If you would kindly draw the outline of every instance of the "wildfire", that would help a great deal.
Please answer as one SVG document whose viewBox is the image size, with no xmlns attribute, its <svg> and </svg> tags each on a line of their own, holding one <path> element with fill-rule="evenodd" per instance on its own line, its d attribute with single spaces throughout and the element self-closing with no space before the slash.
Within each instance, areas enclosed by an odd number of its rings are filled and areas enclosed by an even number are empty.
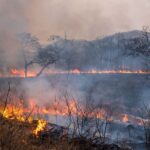
<svg viewBox="0 0 150 150">
<path fill-rule="evenodd" d="M 39 120 L 38 121 L 36 129 L 33 131 L 34 136 L 35 134 L 37 138 L 38 137 L 40 132 L 44 130 L 46 128 L 47 122 L 44 120 L 41 119 Z"/>
<path fill-rule="evenodd" d="M 28 110 L 27 110 L 24 108 L 23 108 L 22 104 L 19 104 L 18 106 L 11 104 L 10 104 L 4 109 L 0 108 L 0 114 L 2 114 L 2 116 L 8 119 L 14 120 L 14 119 L 19 121 L 22 122 L 28 121 L 30 124 L 33 120 L 34 119 L 30 116 L 28 116 L 27 118 L 26 113 Z"/>
<path fill-rule="evenodd" d="M 25 117 L 23 117 L 24 115 L 23 116 L 23 111 L 24 110 L 20 109 L 13 107 L 14 108 L 10 107 L 8 107 L 4 110 L 3 115 L 4 117 L 8 119 L 17 119 L 19 121 L 24 122 L 25 121 Z"/>
<path fill-rule="evenodd" d="M 77 105 L 75 101 L 71 100 L 67 103 L 69 104 L 65 104 L 63 101 L 55 102 L 54 102 L 50 105 L 46 107 L 48 108 L 42 107 L 38 108 L 38 110 L 34 109 L 34 113 L 36 113 L 36 112 L 42 115 L 42 114 L 45 115 L 49 114 L 50 115 L 56 115 L 63 116 L 67 116 L 70 110 L 70 112 L 73 116 L 74 115 L 81 113 L 79 111 L 78 113 L 77 106 Z M 36 106 L 35 104 L 34 106 Z"/>
<path fill-rule="evenodd" d="M 65 71 L 59 71 L 55 70 L 53 71 L 49 71 L 45 72 L 46 75 L 55 74 L 150 74 L 150 71 L 138 70 L 98 70 L 94 69 L 85 71 L 82 71 L 78 69 L 73 69 L 75 70 Z"/>
<path fill-rule="evenodd" d="M 24 70 L 11 69 L 10 72 L 11 76 L 21 77 L 25 77 L 25 73 Z M 30 77 L 35 77 L 36 75 L 36 73 L 34 72 L 28 71 L 27 76 Z"/>
<path fill-rule="evenodd" d="M 72 70 L 68 73 L 75 74 L 81 74 L 81 71 L 79 69 L 75 69 L 73 70 Z"/>
<path fill-rule="evenodd" d="M 1 107 L 0 112 L 5 118 L 10 119 L 15 119 L 22 122 L 28 121 L 30 124 L 33 120 L 33 116 L 38 116 L 38 114 L 42 116 L 49 115 L 56 116 L 54 115 L 63 116 L 73 115 L 75 116 L 77 115 L 81 117 L 85 115 L 84 112 L 85 111 L 83 107 L 78 105 L 76 101 L 72 100 L 70 100 L 66 103 L 62 101 L 56 102 L 54 102 L 50 105 L 46 107 L 38 107 L 34 99 L 30 99 L 32 100 L 29 100 L 29 104 L 28 108 L 24 108 L 22 104 L 16 105 L 11 104 L 7 105 L 7 106 L 4 111 Z M 97 110 L 95 114 L 95 112 L 87 113 L 88 117 L 95 117 L 99 119 L 104 119 L 105 117 L 105 113 L 106 113 L 104 109 L 100 110 Z M 31 116 L 27 117 L 29 113 L 32 113 Z M 41 123 L 40 121 L 39 123 Z"/>
<path fill-rule="evenodd" d="M 123 122 L 126 123 L 129 121 L 128 115 L 126 114 L 125 114 L 122 119 Z"/>
<path fill-rule="evenodd" d="M 82 74 L 150 74 L 150 71 L 138 70 L 98 70 L 94 69 L 85 71 L 82 71 L 78 69 L 74 69 L 74 70 L 67 71 L 53 70 L 48 70 L 44 72 L 44 75 L 48 75 L 63 74 L 77 74 L 75 75 Z M 11 69 L 10 71 L 10 75 L 12 76 L 21 77 L 25 77 L 25 73 L 24 70 Z M 27 76 L 30 77 L 36 77 L 36 74 L 38 74 L 34 71 L 28 71 Z"/>
<path fill-rule="evenodd" d="M 17 105 L 19 106 L 8 104 L 10 105 L 7 105 L 5 109 L 1 108 L 0 109 L 0 114 L 5 118 L 12 120 L 16 120 L 20 122 L 27 122 L 32 123 L 33 119 L 33 117 L 31 116 L 25 115 L 30 112 L 32 111 L 29 109 L 27 109 L 23 108 L 21 104 Z M 47 122 L 45 120 L 41 119 L 40 118 L 37 122 L 37 126 L 33 131 L 32 133 L 37 137 L 38 137 L 39 133 L 45 129 Z"/>
<path fill-rule="evenodd" d="M 33 118 L 40 115 L 41 116 L 45 117 L 45 115 L 54 116 L 54 115 L 63 116 L 70 116 L 68 115 L 74 116 L 85 117 L 94 118 L 96 117 L 98 119 L 105 120 L 107 115 L 107 113 L 105 109 L 103 108 L 95 110 L 86 114 L 86 110 L 81 106 L 74 100 L 71 100 L 66 103 L 62 101 L 56 102 L 58 101 L 54 101 L 50 106 L 42 107 L 37 107 L 37 105 L 33 99 L 31 100 L 29 100 L 29 106 L 26 108 L 24 107 L 22 103 L 20 103 L 17 105 L 12 104 L 8 104 L 4 110 L 1 106 L 0 109 L 0 114 L 4 117 L 11 120 L 17 120 L 20 122 L 24 122 L 33 123 Z M 41 132 L 45 129 L 47 125 L 47 121 L 42 119 L 38 119 L 37 121 L 37 125 L 35 129 L 32 132 L 37 138 Z M 136 117 L 125 114 L 120 116 L 122 116 L 121 122 L 125 123 L 129 122 L 129 117 L 131 122 L 141 125 L 141 119 Z M 107 119 L 109 121 L 113 121 L 114 116 L 108 116 Z"/>
</svg>

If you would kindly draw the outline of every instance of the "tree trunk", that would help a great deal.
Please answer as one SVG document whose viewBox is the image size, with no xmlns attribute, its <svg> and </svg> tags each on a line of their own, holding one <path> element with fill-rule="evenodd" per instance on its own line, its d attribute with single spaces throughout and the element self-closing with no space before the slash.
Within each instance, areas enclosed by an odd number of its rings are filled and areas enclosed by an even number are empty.
<svg viewBox="0 0 150 150">
<path fill-rule="evenodd" d="M 28 72 L 28 65 L 26 63 L 25 65 L 24 71 L 25 75 L 25 78 L 29 75 L 27 74 Z"/>
<path fill-rule="evenodd" d="M 38 72 L 40 73 L 37 73 L 36 77 L 38 77 L 42 74 L 44 70 L 49 64 L 50 63 L 47 64 L 41 68 L 42 69 Z"/>
</svg>

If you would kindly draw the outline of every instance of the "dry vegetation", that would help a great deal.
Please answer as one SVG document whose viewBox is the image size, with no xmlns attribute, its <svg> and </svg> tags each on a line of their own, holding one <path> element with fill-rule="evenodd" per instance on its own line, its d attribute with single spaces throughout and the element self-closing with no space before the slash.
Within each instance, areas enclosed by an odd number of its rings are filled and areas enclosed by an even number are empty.
<svg viewBox="0 0 150 150">
<path fill-rule="evenodd" d="M 32 116 L 32 111 L 27 114 L 23 113 L 22 103 L 14 106 L 11 110 L 10 108 L 11 96 L 10 92 L 11 92 L 10 84 L 8 90 L 3 97 L 0 106 L 0 150 L 129 150 L 124 148 L 120 148 L 116 145 L 111 144 L 111 145 L 106 144 L 106 133 L 109 122 L 110 115 L 106 115 L 102 122 L 97 116 L 102 116 L 99 113 L 103 106 L 99 106 L 98 109 L 94 109 L 86 105 L 84 109 L 80 105 L 75 103 L 75 107 L 72 108 L 66 96 L 65 100 L 69 122 L 65 129 L 68 130 L 72 125 L 72 132 L 71 136 L 67 131 L 65 134 L 59 135 L 59 133 L 50 131 L 46 129 L 47 127 L 45 121 L 41 121 L 41 119 L 35 120 Z M 37 130 L 39 123 L 44 125 Z M 90 126 L 90 121 L 92 121 L 94 128 Z M 92 111 L 92 118 L 89 119 L 89 115 L 90 117 Z M 91 137 L 87 138 L 89 135 L 90 132 Z M 97 140 L 99 142 L 93 142 Z M 77 111 L 72 111 L 75 109 Z"/>
<path fill-rule="evenodd" d="M 27 121 L 19 121 L 16 119 L 8 119 L 6 118 L 2 115 L 0 115 L 0 150 L 90 150 L 117 150 L 128 150 L 126 149 L 121 149 L 116 145 L 98 144 L 94 144 L 92 140 L 87 140 L 84 136 L 83 138 L 81 134 L 79 137 L 74 137 L 70 138 L 67 134 L 64 136 L 55 137 L 53 133 L 48 132 L 48 136 L 43 136 L 42 132 L 45 132 L 43 131 L 38 133 L 38 136 L 34 135 L 33 132 L 37 126 L 38 122 L 38 121 L 35 120 L 30 123 Z"/>
<path fill-rule="evenodd" d="M 93 150 L 91 149 L 96 150 L 128 150 L 126 149 L 121 149 L 116 145 L 106 145 L 108 144 L 101 145 L 97 145 L 92 143 L 92 142 L 80 137 L 81 138 L 77 138 L 69 139 L 67 137 L 59 138 L 60 139 L 46 138 L 42 137 L 42 136 L 38 138 L 33 135 L 32 133 L 33 127 L 34 129 L 36 125 L 36 121 L 33 123 L 32 124 L 24 122 L 19 122 L 15 120 L 10 120 L 6 119 L 1 116 L 0 117 L 0 150 Z"/>
</svg>

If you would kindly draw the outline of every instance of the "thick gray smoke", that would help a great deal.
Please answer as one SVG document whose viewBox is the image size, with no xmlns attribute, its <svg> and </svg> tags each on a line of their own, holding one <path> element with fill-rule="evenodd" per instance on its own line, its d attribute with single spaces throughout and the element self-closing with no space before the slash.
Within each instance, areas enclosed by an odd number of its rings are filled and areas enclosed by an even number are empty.
<svg viewBox="0 0 150 150">
<path fill-rule="evenodd" d="M 42 1 L 38 0 L 0 0 L 0 54 L 0 62 L 1 68 L 7 68 L 1 66 L 7 65 L 5 66 L 15 65 L 19 63 L 23 63 L 22 60 L 21 44 L 18 40 L 18 33 L 27 32 L 31 33 L 39 38 L 43 42 L 47 41 L 48 37 L 51 35 L 56 34 L 64 36 L 65 31 L 70 39 L 71 38 L 93 39 L 100 36 L 122 31 L 125 31 L 135 29 L 140 29 L 144 25 L 149 25 L 149 20 L 148 18 L 150 14 L 149 10 L 150 4 L 149 0 L 135 0 L 137 1 L 122 0 L 120 3 L 120 0 L 93 0 L 95 1 L 87 0 L 62 0 L 58 1 L 52 0 L 51 1 L 47 0 Z M 136 1 L 136 6 L 134 5 Z"/>
<path fill-rule="evenodd" d="M 28 19 L 28 23 L 30 27 L 30 32 L 37 35 L 41 39 L 46 41 L 50 34 L 61 35 L 63 36 L 66 31 L 69 38 L 93 39 L 99 36 L 111 34 L 116 32 L 129 31 L 127 30 L 140 29 L 144 25 L 149 25 L 150 23 L 149 19 L 150 13 L 149 11 L 150 7 L 150 1 L 148 0 L 108 0 L 93 0 L 95 1 L 87 0 L 58 0 L 60 1 L 52 0 L 43 0 L 45 1 L 37 0 L 27 0 L 26 8 L 28 9 L 27 15 Z M 141 12 L 142 9 L 142 14 Z"/>
<path fill-rule="evenodd" d="M 150 63 L 149 56 L 142 53 L 142 49 L 143 51 L 144 41 L 140 48 L 137 47 L 137 43 L 132 42 L 137 38 L 138 39 L 142 39 L 143 37 L 144 32 L 135 30 L 135 31 L 116 34 L 101 39 L 97 39 L 92 41 L 76 40 L 65 40 L 60 38 L 60 39 L 56 41 L 53 45 L 53 49 L 57 50 L 59 55 L 59 59 L 56 64 L 56 68 L 58 68 L 68 70 L 74 69 L 87 70 L 95 69 L 100 70 L 114 70 L 112 69 L 121 70 L 125 69 L 128 70 L 147 70 L 150 68 L 149 61 Z M 139 50 L 138 51 L 138 55 L 137 53 L 137 49 L 141 49 Z M 150 45 L 149 41 L 147 45 Z M 50 48 L 51 46 L 52 45 L 47 46 Z M 138 48 L 133 48 L 136 47 Z"/>
<path fill-rule="evenodd" d="M 11 1 L 7 0 L 0 0 L 0 41 L 0 68 L 4 70 L 2 71 L 6 71 L 10 67 L 17 65 L 18 63 L 22 63 L 22 59 L 21 46 L 18 36 L 19 33 L 26 31 L 27 25 L 26 27 L 26 22 L 25 18 L 24 9 L 25 1 L 19 0 L 15 0 Z"/>
<path fill-rule="evenodd" d="M 80 102 L 84 104 L 86 103 L 94 105 L 103 105 L 111 109 L 115 112 L 119 112 L 132 114 L 136 115 L 141 114 L 139 110 L 143 108 L 145 103 L 148 107 L 150 98 L 149 93 L 149 81 L 145 75 L 92 75 L 94 76 L 86 75 L 59 75 L 55 76 L 52 76 L 45 78 L 30 79 L 22 81 L 20 86 L 21 86 L 28 101 L 29 100 L 33 100 L 40 106 L 53 103 L 56 97 L 57 100 L 64 100 L 66 95 L 69 101 L 73 98 Z"/>
</svg>

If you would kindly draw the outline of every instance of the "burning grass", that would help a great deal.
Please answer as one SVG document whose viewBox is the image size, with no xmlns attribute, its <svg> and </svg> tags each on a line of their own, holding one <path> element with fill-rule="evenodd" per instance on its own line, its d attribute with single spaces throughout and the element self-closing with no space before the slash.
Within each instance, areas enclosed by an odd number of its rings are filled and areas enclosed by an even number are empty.
<svg viewBox="0 0 150 150">
<path fill-rule="evenodd" d="M 77 102 L 74 98 L 68 100 L 68 97 L 64 97 L 64 101 L 59 101 L 55 100 L 52 104 L 45 107 L 38 107 L 34 100 L 29 100 L 27 106 L 24 105 L 23 100 L 18 100 L 14 102 L 12 101 L 8 101 L 8 97 L 12 95 L 8 93 L 11 91 L 8 89 L 5 100 L 3 102 L 0 106 L 0 148 L 3 150 L 22 150 L 26 149 L 41 150 L 73 150 L 88 149 L 101 150 L 106 149 L 104 150 L 110 149 L 111 145 L 107 144 L 107 130 L 110 122 L 113 122 L 113 117 L 111 111 L 109 113 L 106 108 L 102 106 L 91 106 L 86 105 L 85 107 Z M 64 134 L 62 134 L 62 130 L 58 130 L 54 131 L 51 129 L 49 129 L 49 123 L 43 118 L 48 115 L 49 116 L 59 116 L 68 118 L 68 122 L 65 129 L 68 131 Z M 122 116 L 122 122 L 127 123 L 130 119 L 127 114 Z M 117 147 L 118 150 L 122 150 L 116 145 L 112 145 Z M 56 125 L 59 129 L 61 127 Z"/>
<path fill-rule="evenodd" d="M 64 74 L 73 74 L 77 75 L 82 74 L 93 74 L 91 75 L 96 74 L 146 74 L 144 75 L 150 74 L 150 71 L 142 70 L 123 70 L 125 69 L 117 70 L 98 70 L 94 69 L 90 70 L 84 70 L 75 69 L 67 71 L 65 70 L 48 70 L 44 71 L 44 75 L 52 75 L 61 74 L 59 75 Z M 9 77 L 25 77 L 25 71 L 22 69 L 18 69 L 14 68 L 10 70 L 8 74 Z M 37 71 L 35 71 L 31 70 L 33 71 L 28 71 L 27 76 L 30 77 L 36 77 L 37 75 Z"/>
<path fill-rule="evenodd" d="M 0 149 L 3 150 L 89 150 L 87 149 L 94 150 L 109 150 L 113 148 L 117 148 L 119 150 L 130 150 L 128 149 L 119 148 L 117 145 L 99 144 L 95 144 L 91 141 L 84 138 L 85 137 L 73 138 L 69 139 L 67 136 L 59 138 L 54 138 L 51 136 L 48 137 L 50 138 L 46 138 L 40 134 L 39 133 L 37 129 L 43 130 L 43 126 L 42 128 L 37 128 L 38 124 L 39 125 L 45 126 L 45 122 L 39 120 L 37 121 L 33 121 L 32 123 L 26 122 L 21 122 L 17 120 L 9 120 L 8 118 L 4 118 L 1 114 L 0 117 Z M 38 137 L 34 135 L 38 133 Z"/>
<path fill-rule="evenodd" d="M 33 134 L 37 136 L 38 137 L 39 137 L 39 133 L 45 129 L 47 124 L 48 123 L 44 120 L 41 119 L 37 121 L 37 127 L 33 130 Z"/>
<path fill-rule="evenodd" d="M 105 144 L 105 138 L 106 130 L 108 123 L 106 122 L 105 126 L 104 130 L 100 129 L 100 118 L 104 120 L 104 110 L 99 111 L 95 114 L 84 110 L 80 107 L 74 102 L 66 102 L 65 111 L 64 115 L 69 115 L 72 125 L 68 125 L 67 129 L 61 128 L 67 130 L 72 126 L 73 127 L 73 131 L 71 135 L 67 133 L 61 135 L 61 130 L 56 131 L 52 131 L 52 129 L 48 129 L 49 124 L 46 120 L 39 118 L 34 118 L 35 113 L 39 112 L 40 113 L 46 112 L 41 110 L 37 111 L 31 108 L 35 106 L 33 104 L 30 109 L 23 106 L 22 101 L 19 101 L 18 105 L 11 104 L 1 105 L 0 114 L 0 149 L 5 150 L 26 150 L 24 149 L 33 150 L 67 150 L 65 149 L 71 150 L 90 149 L 99 150 L 103 150 L 104 148 L 109 150 L 112 145 Z M 89 138 L 85 136 L 87 133 L 92 131 L 91 126 L 87 126 L 87 122 L 88 118 L 92 118 L 95 116 L 95 122 L 97 127 L 93 133 L 93 137 Z M 96 138 L 99 140 L 99 144 L 94 144 L 92 140 Z M 99 133 L 99 137 L 96 136 L 96 132 Z M 61 113 L 56 109 L 57 114 Z M 116 147 L 120 148 L 116 145 L 113 145 Z M 110 120 L 105 120 L 105 121 L 109 121 Z M 76 115 L 76 117 L 72 117 Z M 103 122 L 101 125 L 105 123 Z M 60 128 L 59 126 L 56 127 Z M 62 105 L 61 106 L 62 109 Z"/>
</svg>

